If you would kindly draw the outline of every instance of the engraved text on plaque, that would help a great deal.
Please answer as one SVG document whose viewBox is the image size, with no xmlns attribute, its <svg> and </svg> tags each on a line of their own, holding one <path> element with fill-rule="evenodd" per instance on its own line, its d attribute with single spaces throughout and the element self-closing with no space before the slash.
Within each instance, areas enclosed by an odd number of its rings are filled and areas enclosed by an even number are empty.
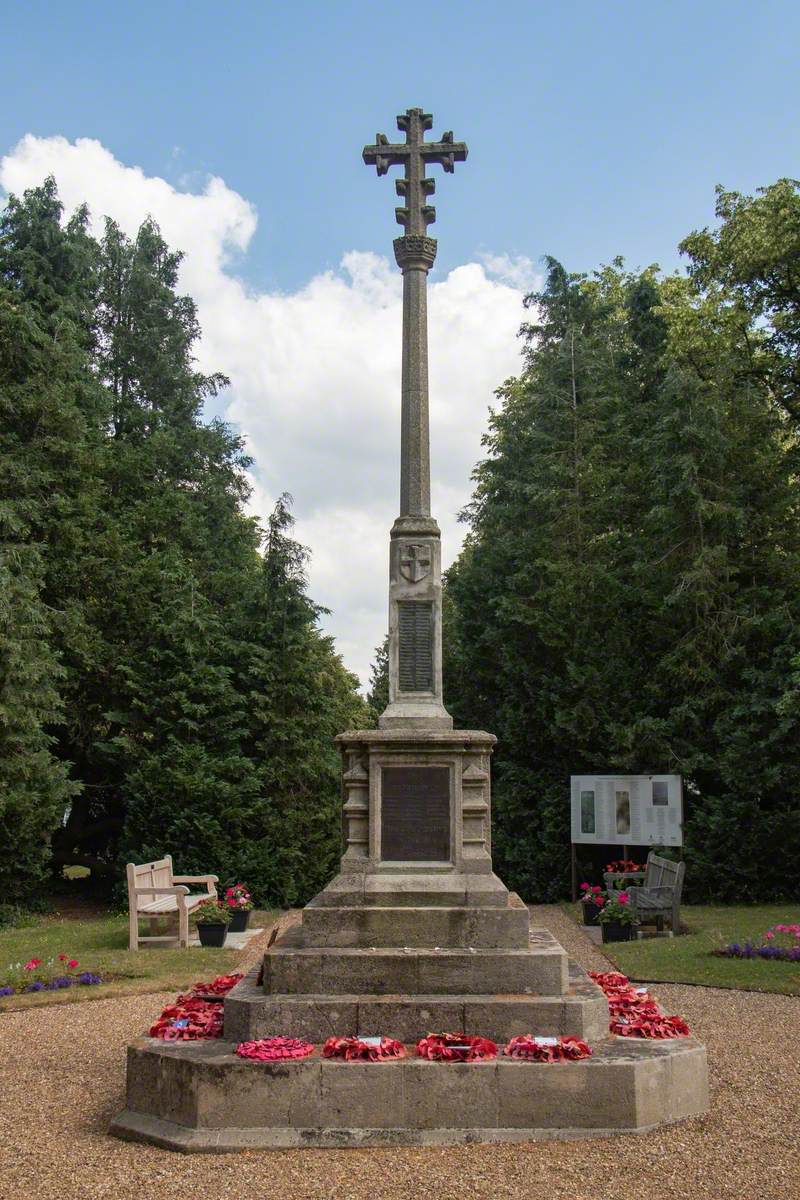
<svg viewBox="0 0 800 1200">
<path fill-rule="evenodd" d="M 414 692 L 431 691 L 433 687 L 433 652 L 434 616 L 432 603 L 421 601 L 398 601 L 399 651 L 399 684 L 401 692 Z"/>
<path fill-rule="evenodd" d="M 381 768 L 381 856 L 383 860 L 406 861 L 450 861 L 450 769 L 445 766 L 399 766 Z"/>
</svg>

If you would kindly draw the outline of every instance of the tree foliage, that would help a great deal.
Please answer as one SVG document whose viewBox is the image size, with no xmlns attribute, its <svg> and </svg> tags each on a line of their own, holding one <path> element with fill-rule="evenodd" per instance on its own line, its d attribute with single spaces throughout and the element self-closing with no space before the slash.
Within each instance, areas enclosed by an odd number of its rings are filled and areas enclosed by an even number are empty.
<svg viewBox="0 0 800 1200">
<path fill-rule="evenodd" d="M 567 890 L 568 778 L 572 773 L 676 771 L 686 780 L 688 885 L 694 897 L 766 899 L 787 894 L 798 880 L 800 765 L 798 678 L 800 639 L 800 529 L 798 509 L 794 308 L 800 202 L 797 187 L 783 181 L 754 199 L 720 196 L 721 229 L 687 238 L 689 277 L 627 272 L 620 261 L 590 277 L 570 274 L 550 260 L 545 290 L 527 300 L 532 319 L 524 328 L 524 372 L 504 385 L 486 439 L 487 457 L 476 469 L 466 545 L 446 579 L 447 704 L 464 724 L 480 724 L 499 735 L 495 782 L 496 852 L 509 881 L 531 898 L 554 898 Z"/>
<path fill-rule="evenodd" d="M 20 888 L 37 888 L 46 865 L 84 864 L 110 882 L 119 878 L 120 861 L 174 853 L 183 871 L 245 877 L 260 900 L 287 903 L 306 899 L 329 876 L 339 850 L 339 761 L 332 737 L 367 711 L 331 642 L 317 627 L 320 611 L 306 595 L 305 552 L 292 538 L 289 497 L 281 498 L 263 529 L 245 513 L 248 460 L 240 437 L 220 420 L 204 421 L 203 403 L 227 383 L 223 376 L 198 374 L 192 357 L 199 330 L 194 303 L 177 292 L 180 255 L 169 250 L 152 220 L 131 240 L 110 220 L 100 242 L 88 236 L 85 209 L 65 223 L 54 183 L 50 181 L 8 204 L 0 228 L 0 447 L 3 602 L 0 610 L 0 768 L 5 784 L 0 820 L 8 827 Z"/>
</svg>

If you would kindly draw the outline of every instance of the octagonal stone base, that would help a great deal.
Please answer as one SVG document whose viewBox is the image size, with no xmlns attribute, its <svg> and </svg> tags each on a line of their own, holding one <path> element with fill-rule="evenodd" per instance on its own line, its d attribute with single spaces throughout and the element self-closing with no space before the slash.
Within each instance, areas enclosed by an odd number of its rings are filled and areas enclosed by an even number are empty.
<svg viewBox="0 0 800 1200">
<path fill-rule="evenodd" d="M 251 1148 L 324 1147 L 387 1145 L 432 1145 L 583 1137 L 636 1132 L 705 1112 L 708 1104 L 705 1048 L 692 1038 L 660 1041 L 609 1038 L 596 1045 L 592 1059 L 563 1064 L 538 1064 L 502 1059 L 471 1064 L 435 1063 L 413 1057 L 381 1063 L 350 1063 L 322 1058 L 319 1047 L 307 1060 L 261 1063 L 238 1059 L 232 1042 L 170 1043 L 143 1037 L 128 1048 L 128 1106 L 112 1123 L 113 1134 L 186 1152 L 221 1152 Z"/>
</svg>

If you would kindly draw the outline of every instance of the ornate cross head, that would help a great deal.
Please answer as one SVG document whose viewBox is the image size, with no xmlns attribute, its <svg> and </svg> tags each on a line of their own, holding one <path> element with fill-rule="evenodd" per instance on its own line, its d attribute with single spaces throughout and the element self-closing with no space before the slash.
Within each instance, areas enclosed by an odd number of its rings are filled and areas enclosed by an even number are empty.
<svg viewBox="0 0 800 1200">
<path fill-rule="evenodd" d="M 454 141 L 452 131 L 445 132 L 439 142 L 424 142 L 424 133 L 432 127 L 432 115 L 413 107 L 397 117 L 398 129 L 406 133 L 406 144 L 390 144 L 386 135 L 377 133 L 375 144 L 364 147 L 363 158 L 366 165 L 376 165 L 378 175 L 386 175 L 390 166 L 399 165 L 404 166 L 404 178 L 395 180 L 397 194 L 405 199 L 404 206 L 396 208 L 396 218 L 408 235 L 425 235 L 429 224 L 435 221 L 435 209 L 426 199 L 435 192 L 435 179 L 424 176 L 427 163 L 440 164 L 446 172 L 453 173 L 455 162 L 464 162 L 467 157 L 467 145 Z"/>
</svg>

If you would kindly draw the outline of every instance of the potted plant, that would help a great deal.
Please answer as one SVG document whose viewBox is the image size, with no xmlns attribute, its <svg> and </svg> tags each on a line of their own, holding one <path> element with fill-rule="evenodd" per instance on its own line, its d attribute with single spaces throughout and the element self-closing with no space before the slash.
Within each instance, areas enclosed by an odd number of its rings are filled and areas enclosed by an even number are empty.
<svg viewBox="0 0 800 1200">
<path fill-rule="evenodd" d="M 580 884 L 581 892 L 580 900 L 583 912 L 583 924 L 587 926 L 597 925 L 599 914 L 605 903 L 605 894 L 602 888 L 597 885 L 592 886 L 587 882 Z"/>
<path fill-rule="evenodd" d="M 224 946 L 230 921 L 230 911 L 216 899 L 212 898 L 202 903 L 195 911 L 195 916 L 200 943 L 206 947 L 220 947 Z"/>
<path fill-rule="evenodd" d="M 250 891 L 244 883 L 237 883 L 226 889 L 225 893 L 224 904 L 231 916 L 229 927 L 230 932 L 242 932 L 247 929 L 251 912 L 254 907 Z"/>
<path fill-rule="evenodd" d="M 635 913 L 630 904 L 629 894 L 625 891 L 607 893 L 605 904 L 600 911 L 598 919 L 602 927 L 602 942 L 629 941 L 635 937 L 637 923 Z"/>
</svg>

